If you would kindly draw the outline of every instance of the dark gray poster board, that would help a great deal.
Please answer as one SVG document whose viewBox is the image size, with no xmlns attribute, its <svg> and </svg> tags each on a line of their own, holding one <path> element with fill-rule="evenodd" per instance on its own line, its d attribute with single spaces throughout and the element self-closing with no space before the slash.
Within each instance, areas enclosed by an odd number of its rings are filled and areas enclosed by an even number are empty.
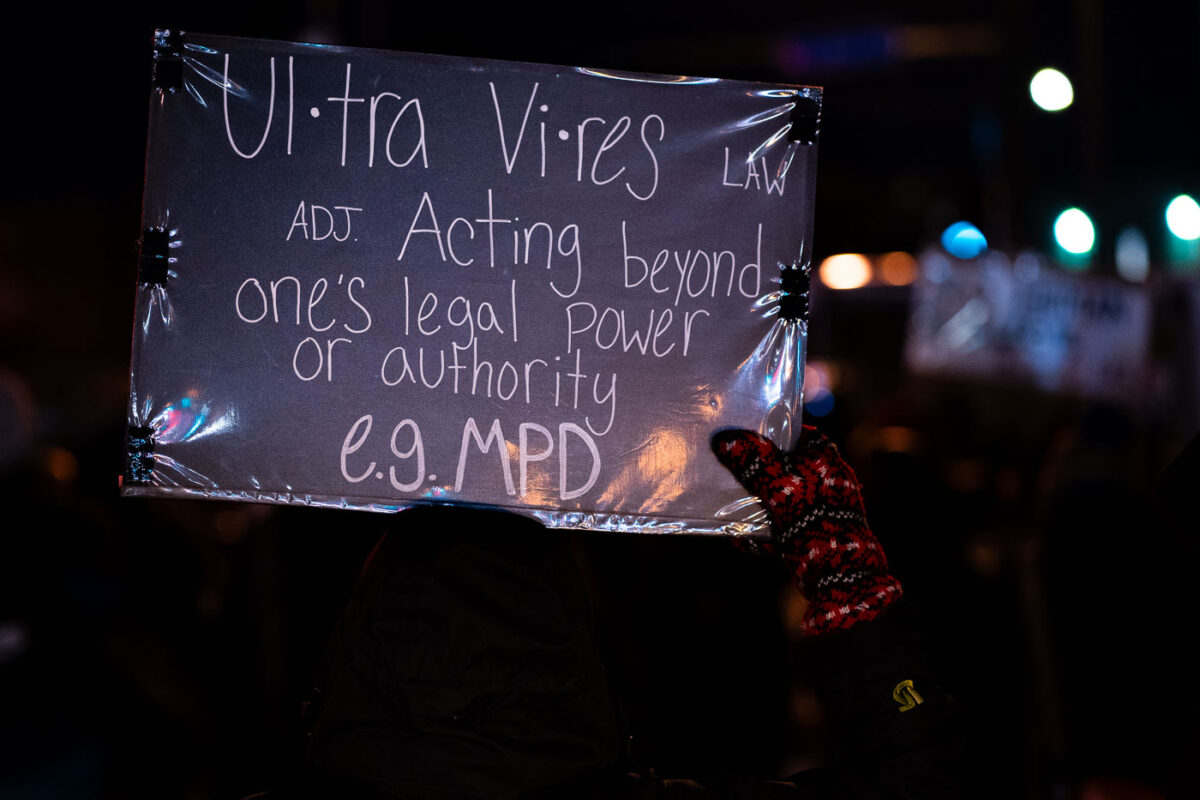
<svg viewBox="0 0 1200 800">
<path fill-rule="evenodd" d="M 787 445 L 798 421 L 806 323 L 794 309 L 807 284 L 796 271 L 790 297 L 780 289 L 781 268 L 808 269 L 820 90 L 815 89 L 159 32 L 152 91 L 124 492 L 390 510 L 420 502 L 458 502 L 511 507 L 553 526 L 651 531 L 746 532 L 758 528 L 750 502 L 708 452 L 710 433 L 727 425 L 754 428 Z"/>
</svg>

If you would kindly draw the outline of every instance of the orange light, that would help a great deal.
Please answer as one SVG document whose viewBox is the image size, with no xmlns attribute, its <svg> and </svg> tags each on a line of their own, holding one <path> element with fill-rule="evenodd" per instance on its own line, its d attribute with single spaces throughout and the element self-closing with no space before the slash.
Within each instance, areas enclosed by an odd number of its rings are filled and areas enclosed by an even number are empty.
<svg viewBox="0 0 1200 800">
<path fill-rule="evenodd" d="M 878 261 L 878 270 L 880 278 L 884 283 L 894 286 L 904 286 L 913 283 L 917 276 L 918 268 L 916 259 L 909 253 L 902 251 L 895 251 L 883 255 Z"/>
<path fill-rule="evenodd" d="M 45 454 L 45 467 L 54 479 L 62 483 L 71 483 L 78 477 L 78 461 L 72 453 L 62 448 L 52 447 Z"/>
<path fill-rule="evenodd" d="M 902 426 L 889 426 L 880 428 L 877 432 L 879 446 L 884 452 L 895 453 L 910 453 L 916 451 L 919 435 L 915 430 Z"/>
<path fill-rule="evenodd" d="M 826 388 L 823 379 L 824 377 L 823 372 L 811 364 L 805 366 L 803 385 L 803 396 L 805 400 L 810 400 Z"/>
<path fill-rule="evenodd" d="M 870 262 L 864 255 L 860 254 L 847 253 L 834 255 L 827 258 L 822 262 L 819 268 L 819 276 L 822 282 L 829 288 L 842 290 L 860 288 L 870 282 L 872 275 L 872 270 Z"/>
<path fill-rule="evenodd" d="M 803 387 L 803 396 L 806 403 L 824 392 L 831 392 L 837 388 L 839 373 L 835 364 L 824 360 L 814 360 L 807 363 L 805 367 Z"/>
</svg>

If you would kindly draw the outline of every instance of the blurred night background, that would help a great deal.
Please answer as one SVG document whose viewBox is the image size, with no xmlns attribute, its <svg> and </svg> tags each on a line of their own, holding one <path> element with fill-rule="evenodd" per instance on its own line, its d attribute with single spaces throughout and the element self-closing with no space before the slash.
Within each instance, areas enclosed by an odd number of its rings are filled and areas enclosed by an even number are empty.
<svg viewBox="0 0 1200 800">
<path fill-rule="evenodd" d="M 435 4 L 428 9 L 378 0 L 95 4 L 80 12 L 29 3 L 8 27 L 4 187 L 0 234 L 0 468 L 7 521 L 0 532 L 0 796 L 7 798 L 235 798 L 269 787 L 299 752 L 301 703 L 364 557 L 391 520 L 379 515 L 221 503 L 119 498 L 153 29 L 157 27 L 423 52 L 823 85 L 814 265 L 834 255 L 813 295 L 807 417 L 840 443 L 865 484 L 869 517 L 927 628 L 934 665 L 964 709 L 967 746 L 978 798 L 1162 798 L 1195 741 L 1196 695 L 1185 651 L 1194 614 L 1185 579 L 1200 525 L 1165 513 L 1155 482 L 1200 426 L 1200 208 L 1181 200 L 1169 229 L 1165 209 L 1180 194 L 1200 195 L 1200 5 L 1195 3 L 999 0 L 991 2 L 826 2 L 719 6 L 635 4 Z M 799 601 L 778 572 L 717 540 L 578 536 L 577 551 L 592 589 L 601 636 L 639 762 L 669 776 L 730 772 L 777 775 L 820 759 L 825 725 L 792 638 Z M 1002 344 L 984 323 L 995 286 L 1056 286 L 1061 305 L 1097 286 L 1148 314 L 1115 327 L 1031 308 Z M 1032 101 L 1029 81 L 1044 67 L 1058 68 L 1074 85 L 1071 105 L 1045 112 Z M 1063 378 L 1082 347 L 1099 372 Z M 928 347 L 921 362 L 912 338 L 922 318 Z M 1031 351 L 1038 369 L 1012 366 Z"/>
</svg>

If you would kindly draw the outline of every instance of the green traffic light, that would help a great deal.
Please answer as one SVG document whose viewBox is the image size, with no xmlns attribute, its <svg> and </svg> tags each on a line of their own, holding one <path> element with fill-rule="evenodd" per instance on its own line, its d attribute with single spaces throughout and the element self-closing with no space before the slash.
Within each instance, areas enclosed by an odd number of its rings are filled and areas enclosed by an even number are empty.
<svg viewBox="0 0 1200 800">
<path fill-rule="evenodd" d="M 1042 109 L 1049 112 L 1055 112 L 1063 110 L 1072 104 L 1074 97 L 1073 87 L 1068 77 L 1058 70 L 1051 68 L 1045 68 L 1038 71 L 1033 77 L 1029 86 L 1030 94 L 1035 104 Z"/>
<path fill-rule="evenodd" d="M 1168 205 L 1165 214 L 1167 227 L 1173 235 L 1185 241 L 1192 241 L 1200 238 L 1200 206 L 1194 198 L 1186 194 L 1177 195 Z"/>
</svg>

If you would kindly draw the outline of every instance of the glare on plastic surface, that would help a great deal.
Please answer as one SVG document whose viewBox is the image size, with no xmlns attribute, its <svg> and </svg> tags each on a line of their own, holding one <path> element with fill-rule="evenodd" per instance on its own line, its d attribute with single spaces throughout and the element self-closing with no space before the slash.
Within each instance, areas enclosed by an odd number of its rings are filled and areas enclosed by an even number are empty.
<svg viewBox="0 0 1200 800">
<path fill-rule="evenodd" d="M 1053 68 L 1045 68 L 1038 71 L 1031 80 L 1029 87 L 1030 94 L 1035 104 L 1042 109 L 1049 112 L 1055 112 L 1063 110 L 1070 106 L 1073 101 L 1073 86 L 1065 74 Z"/>
<path fill-rule="evenodd" d="M 918 267 L 916 259 L 912 254 L 902 251 L 894 251 L 883 255 L 879 260 L 877 268 L 880 279 L 886 284 L 894 286 L 905 286 L 914 282 L 918 273 Z"/>
<path fill-rule="evenodd" d="M 872 275 L 872 269 L 870 261 L 864 255 L 855 253 L 845 253 L 827 257 L 821 264 L 819 268 L 819 277 L 823 284 L 832 289 L 851 289 L 860 288 L 870 282 Z"/>
<path fill-rule="evenodd" d="M 1200 204 L 1189 195 L 1181 194 L 1174 198 L 1168 205 L 1166 211 L 1166 220 L 1168 228 L 1172 234 L 1181 239 L 1190 241 L 1200 239 Z"/>
<path fill-rule="evenodd" d="M 1147 241 L 1142 233 L 1136 227 L 1127 227 L 1120 232 L 1116 240 L 1115 255 L 1116 270 L 1121 277 L 1132 282 L 1142 282 L 1148 277 L 1150 262 Z"/>
<path fill-rule="evenodd" d="M 1059 247 L 1069 254 L 1080 255 L 1090 253 L 1095 243 L 1095 230 L 1091 219 L 1082 209 L 1072 207 L 1061 212 L 1054 222 L 1054 238 Z"/>
<path fill-rule="evenodd" d="M 944 249 L 956 258 L 967 259 L 973 258 L 984 252 L 987 248 L 987 240 L 978 228 L 969 222 L 965 221 L 960 221 L 948 226 L 942 235 L 941 240 Z"/>
</svg>

